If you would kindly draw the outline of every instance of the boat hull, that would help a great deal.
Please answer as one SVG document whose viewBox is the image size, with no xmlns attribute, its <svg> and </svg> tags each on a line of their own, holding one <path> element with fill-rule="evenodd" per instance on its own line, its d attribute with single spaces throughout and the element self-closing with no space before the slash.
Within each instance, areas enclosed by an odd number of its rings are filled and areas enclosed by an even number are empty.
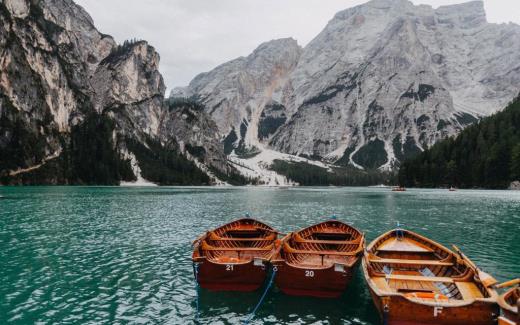
<svg viewBox="0 0 520 325">
<path fill-rule="evenodd" d="M 498 321 L 498 325 L 517 325 L 517 322 L 511 319 L 509 319 L 506 317 L 501 316 Z"/>
<path fill-rule="evenodd" d="M 515 325 L 520 324 L 520 315 L 518 314 L 520 310 L 520 289 L 517 287 L 515 287 L 506 292 L 498 298 L 498 303 L 501 308 L 502 315 L 499 319 L 498 325 Z M 518 279 L 505 283 L 511 283 L 512 286 L 516 281 L 516 285 L 520 285 L 520 279 Z M 516 306 L 514 306 L 514 302 L 516 302 Z"/>
<path fill-rule="evenodd" d="M 196 276 L 200 287 L 212 291 L 241 291 L 243 292 L 254 291 L 261 287 L 265 280 L 267 272 L 265 265 L 259 266 L 254 265 L 253 261 L 247 263 L 237 264 L 221 264 L 205 260 L 198 263 L 198 272 Z"/>
<path fill-rule="evenodd" d="M 356 268 L 359 263 L 357 263 L 352 267 L 344 267 L 342 271 L 336 271 L 334 266 L 324 269 L 303 268 L 293 266 L 284 262 L 275 264 L 277 271 L 275 280 L 276 284 L 281 291 L 286 294 L 296 296 L 306 296 L 322 298 L 336 298 L 340 296 L 344 293 L 352 279 Z"/>
<path fill-rule="evenodd" d="M 499 311 L 498 306 L 492 302 L 478 301 L 466 306 L 432 306 L 416 303 L 400 296 L 379 297 L 370 287 L 370 292 L 373 300 L 382 320 L 386 319 L 388 325 L 458 325 L 462 324 L 483 325 L 491 325 L 496 324 Z M 384 306 L 388 305 L 388 312 L 384 314 Z"/>
<path fill-rule="evenodd" d="M 509 325 L 513 324 L 513 325 L 517 324 L 517 321 L 520 322 L 520 318 L 519 315 L 513 312 L 506 309 L 502 309 L 502 315 L 499 319 L 499 325 Z"/>
</svg>

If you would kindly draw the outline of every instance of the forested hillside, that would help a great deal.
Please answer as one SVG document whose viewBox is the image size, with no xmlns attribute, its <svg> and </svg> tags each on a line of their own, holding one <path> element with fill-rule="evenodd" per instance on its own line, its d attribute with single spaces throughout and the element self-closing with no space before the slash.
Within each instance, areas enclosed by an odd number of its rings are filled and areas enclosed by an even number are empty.
<svg viewBox="0 0 520 325">
<path fill-rule="evenodd" d="M 467 128 L 455 138 L 450 138 L 440 142 L 416 157 L 404 162 L 399 173 L 399 179 L 402 184 L 407 186 L 426 187 L 454 186 L 462 188 L 507 188 L 512 181 L 520 180 L 520 95 L 504 110 L 492 116 L 483 119 L 478 123 Z"/>
<path fill-rule="evenodd" d="M 280 160 L 275 160 L 271 167 L 271 169 L 302 186 L 365 186 L 381 184 L 393 184 L 395 181 L 395 174 L 373 170 L 364 171 L 351 167 L 334 167 L 330 170 L 310 164 L 302 162 L 288 162 Z"/>
</svg>

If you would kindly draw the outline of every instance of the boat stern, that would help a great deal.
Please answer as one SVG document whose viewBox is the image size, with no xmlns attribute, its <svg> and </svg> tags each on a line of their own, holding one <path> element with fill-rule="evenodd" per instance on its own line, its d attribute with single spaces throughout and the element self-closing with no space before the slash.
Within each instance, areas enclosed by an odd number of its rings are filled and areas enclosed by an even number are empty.
<svg viewBox="0 0 520 325">
<path fill-rule="evenodd" d="M 236 263 L 232 262 L 224 263 L 217 263 L 206 259 L 198 263 L 198 268 L 197 281 L 202 288 L 212 291 L 254 291 L 261 287 L 266 277 L 267 271 L 267 260 L 256 258 L 248 262 L 244 263 Z"/>
<path fill-rule="evenodd" d="M 353 277 L 357 263 L 353 267 L 349 267 L 343 264 L 335 264 L 331 267 L 325 268 L 314 268 L 296 267 L 286 263 L 277 263 L 275 267 L 277 268 L 277 272 L 275 281 L 280 290 L 286 294 L 296 296 L 307 296 L 321 298 L 336 298 L 342 295 L 346 290 Z"/>
</svg>

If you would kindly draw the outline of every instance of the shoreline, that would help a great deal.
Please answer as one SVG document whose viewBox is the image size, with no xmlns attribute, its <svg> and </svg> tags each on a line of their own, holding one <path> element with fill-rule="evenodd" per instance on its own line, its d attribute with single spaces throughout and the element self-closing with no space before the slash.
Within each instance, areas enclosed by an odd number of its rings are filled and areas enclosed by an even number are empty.
<svg viewBox="0 0 520 325">
<path fill-rule="evenodd" d="M 392 186 L 384 187 L 373 185 L 368 186 L 362 185 L 357 186 L 353 185 L 343 186 L 329 185 L 331 186 L 317 185 L 236 185 L 225 184 L 211 185 L 161 185 L 145 182 L 125 182 L 119 185 L 88 185 L 52 184 L 16 185 L 6 185 L 0 184 L 0 188 L 21 188 L 25 187 L 29 188 L 44 187 L 88 187 L 125 188 L 198 188 L 230 189 L 235 188 L 253 188 L 276 189 L 289 190 L 287 189 L 308 188 L 325 188 L 329 189 L 340 188 L 358 188 L 373 189 L 391 192 Z M 520 192 L 520 189 L 500 188 L 456 188 L 456 191 L 499 191 Z M 444 190 L 448 191 L 450 187 L 406 187 L 406 190 Z M 395 192 L 398 193 L 407 193 L 406 192 Z"/>
</svg>

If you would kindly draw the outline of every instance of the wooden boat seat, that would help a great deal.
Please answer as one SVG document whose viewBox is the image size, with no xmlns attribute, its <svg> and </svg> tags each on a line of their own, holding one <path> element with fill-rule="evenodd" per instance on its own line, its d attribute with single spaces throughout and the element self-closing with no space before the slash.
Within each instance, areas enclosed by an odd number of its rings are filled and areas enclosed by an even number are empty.
<svg viewBox="0 0 520 325">
<path fill-rule="evenodd" d="M 362 251 L 361 247 L 357 249 L 354 251 L 346 252 L 334 251 L 302 250 L 298 250 L 291 247 L 286 243 L 284 245 L 284 249 L 287 253 L 300 254 L 310 254 L 324 256 L 324 255 L 339 256 L 352 256 L 356 255 Z"/>
<path fill-rule="evenodd" d="M 475 283 L 471 282 L 456 282 L 456 285 L 464 300 L 469 300 L 477 298 L 484 298 L 484 297 L 481 292 L 478 288 Z"/>
<path fill-rule="evenodd" d="M 276 238 L 276 234 L 272 234 L 266 237 L 252 238 L 232 238 L 222 237 L 212 232 L 211 232 L 209 236 L 209 239 L 215 241 L 240 241 L 244 242 L 249 241 L 272 241 Z"/>
<path fill-rule="evenodd" d="M 362 236 L 359 237 L 353 240 L 348 241 L 336 240 L 316 240 L 306 239 L 302 237 L 297 233 L 295 233 L 293 238 L 295 242 L 304 243 L 324 244 L 345 245 L 352 244 L 356 244 L 360 243 Z"/>
<path fill-rule="evenodd" d="M 265 247 L 215 247 L 210 245 L 203 241 L 202 246 L 202 250 L 211 251 L 269 251 L 273 249 L 275 245 L 269 245 Z"/>
<path fill-rule="evenodd" d="M 374 277 L 370 279 L 375 283 L 375 285 L 382 291 L 389 292 L 393 292 L 394 290 L 390 287 L 388 283 L 384 277 Z"/>
<path fill-rule="evenodd" d="M 388 285 L 395 290 L 400 293 L 417 292 L 440 292 L 435 285 L 436 283 L 432 282 L 412 281 L 393 280 L 389 280 Z"/>
<path fill-rule="evenodd" d="M 403 275 L 393 274 L 392 274 L 385 275 L 385 278 L 391 280 L 396 280 L 413 281 L 434 282 L 449 283 L 453 283 L 455 282 L 453 278 L 447 277 L 427 277 L 423 276 Z"/>
<path fill-rule="evenodd" d="M 240 242 L 244 242 L 265 241 L 273 241 L 273 239 L 265 238 L 209 238 L 210 240 L 217 241 L 223 241 Z"/>
<path fill-rule="evenodd" d="M 394 264 L 415 265 L 440 266 L 453 266 L 454 264 L 450 262 L 445 262 L 433 260 L 418 260 L 396 259 L 374 259 L 376 258 L 368 260 L 370 263 L 387 264 Z"/>
<path fill-rule="evenodd" d="M 225 231 L 222 235 L 226 235 L 230 237 L 231 238 L 249 238 L 258 237 L 267 232 L 266 230 L 260 228 L 252 229 L 254 228 L 249 229 L 245 229 L 241 228 L 243 229 L 234 229 Z"/>
</svg>

